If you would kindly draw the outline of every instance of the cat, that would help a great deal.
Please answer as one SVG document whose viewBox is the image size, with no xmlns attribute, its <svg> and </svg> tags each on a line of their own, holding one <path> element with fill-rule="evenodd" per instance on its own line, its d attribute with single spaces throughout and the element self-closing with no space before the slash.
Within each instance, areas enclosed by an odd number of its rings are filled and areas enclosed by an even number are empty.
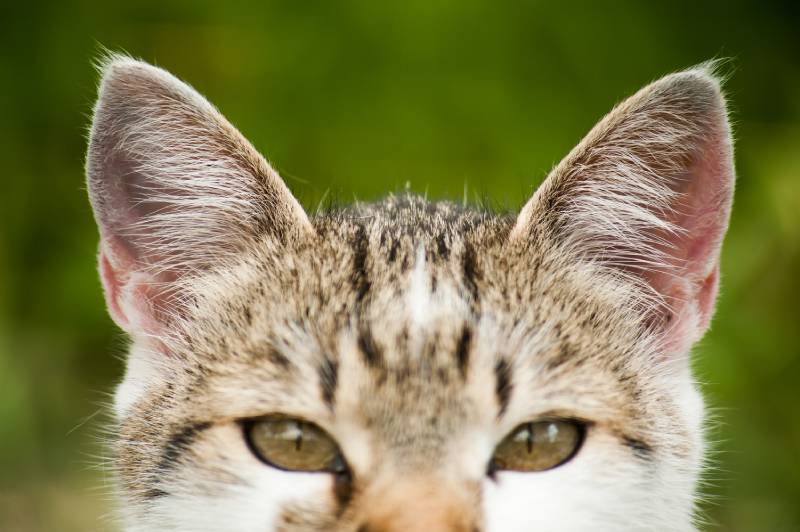
<svg viewBox="0 0 800 532">
<path fill-rule="evenodd" d="M 720 248 L 731 210 L 734 175 L 731 133 L 719 78 L 712 62 L 661 78 L 615 107 L 554 169 L 517 215 L 496 214 L 404 193 L 319 214 L 307 215 L 278 175 L 242 135 L 195 90 L 162 69 L 125 56 L 112 55 L 103 61 L 86 162 L 89 197 L 99 229 L 99 271 L 110 316 L 132 339 L 125 376 L 115 395 L 116 426 L 113 447 L 122 525 L 127 531 L 419 531 L 694 530 L 698 482 L 704 461 L 703 402 L 690 370 L 690 349 L 708 328 L 718 290 Z"/>
</svg>

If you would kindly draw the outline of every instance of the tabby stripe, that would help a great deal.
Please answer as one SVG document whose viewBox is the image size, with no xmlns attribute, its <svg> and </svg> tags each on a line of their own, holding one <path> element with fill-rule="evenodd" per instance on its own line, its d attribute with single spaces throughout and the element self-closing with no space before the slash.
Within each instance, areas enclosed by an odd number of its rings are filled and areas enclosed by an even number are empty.
<svg viewBox="0 0 800 532">
<path fill-rule="evenodd" d="M 472 331 L 466 326 L 465 326 L 458 341 L 455 354 L 458 368 L 462 378 L 466 379 L 469 367 L 470 350 L 472 337 Z"/>
<path fill-rule="evenodd" d="M 288 357 L 276 348 L 271 346 L 267 352 L 267 357 L 271 363 L 287 371 L 291 369 L 292 365 Z"/>
<path fill-rule="evenodd" d="M 448 248 L 446 238 L 444 233 L 440 233 L 437 237 L 436 241 L 437 245 L 438 255 L 444 260 L 448 260 L 450 253 L 450 249 Z"/>
<path fill-rule="evenodd" d="M 383 367 L 383 355 L 381 350 L 375 341 L 370 330 L 365 326 L 361 326 L 358 338 L 358 347 L 367 366 L 375 368 L 375 367 Z"/>
<path fill-rule="evenodd" d="M 169 470 L 180 461 L 181 456 L 193 443 L 199 434 L 211 427 L 211 422 L 193 422 L 183 427 L 172 435 L 164 447 L 159 464 L 159 469 L 163 471 Z"/>
<path fill-rule="evenodd" d="M 495 375 L 496 381 L 495 386 L 495 390 L 499 406 L 498 418 L 503 416 L 509 404 L 513 386 L 511 379 L 510 367 L 507 361 L 501 358 L 495 365 Z"/>
<path fill-rule="evenodd" d="M 473 246 L 470 242 L 465 242 L 464 249 L 461 259 L 462 272 L 464 284 L 472 299 L 472 305 L 476 308 L 479 306 L 480 296 L 477 284 L 477 280 L 478 276 L 476 252 Z"/>
<path fill-rule="evenodd" d="M 363 226 L 358 226 L 353 242 L 352 279 L 352 285 L 356 292 L 356 298 L 357 302 L 361 302 L 370 290 L 371 285 L 366 268 L 366 264 L 368 253 L 368 241 L 365 230 Z"/>
<path fill-rule="evenodd" d="M 652 456 L 653 450 L 652 446 L 648 443 L 640 439 L 635 438 L 628 435 L 621 435 L 622 443 L 631 449 L 636 457 L 643 460 L 650 460 Z"/>
<path fill-rule="evenodd" d="M 319 379 L 322 399 L 331 410 L 333 409 L 335 398 L 335 394 L 338 383 L 338 363 L 332 359 L 325 358 L 319 368 Z"/>
</svg>

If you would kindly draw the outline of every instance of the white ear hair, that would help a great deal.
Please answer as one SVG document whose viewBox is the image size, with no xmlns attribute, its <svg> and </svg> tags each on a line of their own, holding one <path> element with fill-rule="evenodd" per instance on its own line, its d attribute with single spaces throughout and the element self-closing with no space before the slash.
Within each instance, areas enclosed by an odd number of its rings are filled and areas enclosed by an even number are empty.
<svg viewBox="0 0 800 532">
<path fill-rule="evenodd" d="M 93 120 L 86 166 L 89 194 L 101 235 L 101 270 L 109 308 L 117 323 L 130 332 L 139 328 L 150 329 L 172 310 L 181 295 L 169 294 L 174 279 L 214 267 L 240 251 L 253 239 L 268 237 L 283 241 L 293 235 L 312 232 L 309 219 L 278 175 L 237 130 L 195 90 L 162 69 L 126 57 L 110 56 L 102 65 L 102 78 Z"/>
<path fill-rule="evenodd" d="M 719 251 L 730 213 L 734 180 L 731 135 L 719 82 L 710 64 L 664 77 L 639 91 L 610 112 L 553 171 L 521 212 L 510 238 L 521 241 L 544 230 L 562 252 L 578 260 L 588 260 L 645 281 L 666 305 L 655 318 L 662 324 L 669 322 L 670 342 L 683 347 L 699 338 L 709 324 L 717 289 Z"/>
</svg>

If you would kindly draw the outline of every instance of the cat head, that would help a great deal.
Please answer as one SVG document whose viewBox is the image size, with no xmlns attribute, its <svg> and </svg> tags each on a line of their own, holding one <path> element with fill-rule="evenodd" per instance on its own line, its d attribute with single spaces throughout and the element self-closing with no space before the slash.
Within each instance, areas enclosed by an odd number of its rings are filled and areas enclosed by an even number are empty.
<svg viewBox="0 0 800 532">
<path fill-rule="evenodd" d="M 702 403 L 690 373 L 689 350 L 709 326 L 717 291 L 720 247 L 729 216 L 734 177 L 730 131 L 719 83 L 707 65 L 664 77 L 615 107 L 551 173 L 518 215 L 496 215 L 405 195 L 309 217 L 268 163 L 227 120 L 197 92 L 161 69 L 116 55 L 104 63 L 87 158 L 89 194 L 100 232 L 99 267 L 110 315 L 132 339 L 126 375 L 116 394 L 117 431 L 113 451 L 127 530 L 245 531 L 338 530 L 344 531 L 681 530 L 691 529 L 696 485 L 703 457 Z"/>
</svg>

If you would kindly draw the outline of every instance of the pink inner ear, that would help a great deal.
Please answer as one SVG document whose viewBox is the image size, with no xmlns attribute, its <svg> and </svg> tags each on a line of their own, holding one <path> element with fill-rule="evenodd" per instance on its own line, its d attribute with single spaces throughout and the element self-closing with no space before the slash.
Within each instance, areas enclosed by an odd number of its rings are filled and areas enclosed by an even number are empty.
<svg viewBox="0 0 800 532">
<path fill-rule="evenodd" d="M 112 318 L 119 327 L 126 331 L 130 330 L 130 322 L 122 308 L 121 301 L 122 284 L 117 271 L 112 264 L 104 247 L 101 247 L 99 259 L 99 264 L 100 276 L 104 291 L 106 301 L 109 312 Z"/>
<path fill-rule="evenodd" d="M 675 207 L 676 215 L 672 222 L 679 231 L 661 236 L 666 243 L 662 250 L 670 258 L 667 271 L 647 273 L 648 280 L 665 298 L 672 310 L 673 317 L 683 325 L 673 324 L 672 334 L 687 334 L 689 343 L 696 341 L 708 327 L 712 316 L 718 288 L 720 247 L 727 226 L 733 183 L 733 171 L 727 131 L 717 131 L 712 135 L 689 168 L 682 189 L 677 190 L 681 195 Z M 673 344 L 683 344 L 685 339 L 672 338 L 667 341 Z"/>
<path fill-rule="evenodd" d="M 718 291 L 719 277 L 719 265 L 717 264 L 703 282 L 700 288 L 698 296 L 699 327 L 702 331 L 708 328 L 713 312 Z"/>
<path fill-rule="evenodd" d="M 686 230 L 689 241 L 686 250 L 685 259 L 690 274 L 705 277 L 718 259 L 719 249 L 727 224 L 733 180 L 733 170 L 730 163 L 731 155 L 726 135 L 716 131 L 690 169 L 691 180 L 683 193 L 687 199 L 687 216 L 677 223 Z"/>
<path fill-rule="evenodd" d="M 142 269 L 125 245 L 117 237 L 106 237 L 102 239 L 99 260 L 100 277 L 104 288 L 106 302 L 112 319 L 124 330 L 131 334 L 142 333 L 158 337 L 168 323 L 168 317 L 162 312 L 167 295 L 164 291 L 158 288 L 168 280 L 174 280 L 168 273 L 157 276 Z"/>
</svg>

